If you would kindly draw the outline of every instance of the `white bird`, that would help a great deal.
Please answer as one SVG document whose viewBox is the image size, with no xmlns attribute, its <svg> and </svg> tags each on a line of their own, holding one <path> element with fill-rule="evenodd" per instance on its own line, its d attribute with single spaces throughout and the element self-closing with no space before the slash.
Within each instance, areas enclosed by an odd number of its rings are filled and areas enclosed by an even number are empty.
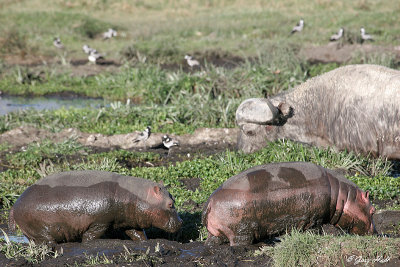
<svg viewBox="0 0 400 267">
<path fill-rule="evenodd" d="M 193 59 L 192 56 L 187 55 L 186 54 L 184 58 L 186 59 L 188 65 L 192 68 L 195 66 L 199 66 L 200 64 L 197 60 Z"/>
<path fill-rule="evenodd" d="M 373 37 L 369 34 L 367 34 L 363 26 L 360 30 L 361 36 L 361 42 L 363 43 L 365 41 L 374 41 Z"/>
<path fill-rule="evenodd" d="M 63 49 L 64 47 L 64 46 L 61 42 L 60 38 L 59 37 L 55 37 L 53 43 L 54 46 L 60 49 Z"/>
<path fill-rule="evenodd" d="M 340 28 L 337 34 L 335 34 L 330 37 L 330 41 L 337 41 L 343 37 L 344 29 L 342 28 Z"/>
<path fill-rule="evenodd" d="M 116 37 L 117 35 L 117 31 L 111 28 L 109 28 L 108 31 L 103 33 L 103 39 L 109 39 L 113 37 Z"/>
<path fill-rule="evenodd" d="M 142 141 L 144 141 L 144 142 L 150 137 L 151 133 L 151 127 L 149 126 L 147 126 L 145 130 L 139 134 L 137 138 L 134 140 L 132 141 L 135 143 Z"/>
<path fill-rule="evenodd" d="M 94 49 L 85 44 L 85 46 L 84 44 L 82 48 L 83 50 L 86 54 L 90 54 Z"/>
<path fill-rule="evenodd" d="M 169 149 L 174 146 L 178 146 L 179 144 L 179 142 L 175 140 L 174 140 L 167 135 L 165 135 L 162 137 L 162 141 L 165 148 Z"/>
<path fill-rule="evenodd" d="M 103 59 L 104 58 L 96 49 L 92 49 L 89 54 L 88 59 L 90 62 L 97 63 L 95 62 L 99 59 Z"/>
<path fill-rule="evenodd" d="M 303 30 L 304 24 L 304 20 L 302 19 L 300 19 L 299 23 L 295 26 L 293 28 L 291 32 L 291 34 L 293 34 L 297 32 L 301 32 Z"/>
</svg>

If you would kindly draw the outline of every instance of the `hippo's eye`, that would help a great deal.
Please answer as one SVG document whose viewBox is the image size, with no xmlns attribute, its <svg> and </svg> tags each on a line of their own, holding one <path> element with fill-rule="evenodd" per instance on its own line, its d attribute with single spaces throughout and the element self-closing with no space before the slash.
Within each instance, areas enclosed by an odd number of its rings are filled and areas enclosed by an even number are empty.
<svg viewBox="0 0 400 267">
<path fill-rule="evenodd" d="M 173 209 L 174 208 L 174 204 L 171 202 L 172 203 L 168 203 L 168 207 L 169 209 Z"/>
<path fill-rule="evenodd" d="M 252 136 L 256 134 L 252 131 L 248 131 L 247 130 L 246 135 L 251 136 Z"/>
</svg>

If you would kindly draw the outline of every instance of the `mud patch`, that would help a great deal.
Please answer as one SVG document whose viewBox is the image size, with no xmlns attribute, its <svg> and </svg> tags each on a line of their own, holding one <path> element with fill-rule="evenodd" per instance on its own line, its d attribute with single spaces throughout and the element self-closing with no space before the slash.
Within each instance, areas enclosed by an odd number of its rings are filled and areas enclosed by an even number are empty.
<svg viewBox="0 0 400 267">
<path fill-rule="evenodd" d="M 259 247 L 255 246 L 229 247 L 229 245 L 225 245 L 212 248 L 207 247 L 201 242 L 180 243 L 163 239 L 154 239 L 146 241 L 138 242 L 127 240 L 95 240 L 85 243 L 67 243 L 56 246 L 57 251 L 63 251 L 63 255 L 56 258 L 49 258 L 39 264 L 42 266 L 80 266 L 93 262 L 97 258 L 96 266 L 102 265 L 108 261 L 107 266 L 195 266 L 270 266 L 270 258 L 266 256 L 260 256 L 256 257 L 252 256 Z M 32 264 L 25 260 L 20 258 L 16 260 L 10 260 L 0 253 L 0 262 L 1 266 L 32 266 Z"/>
<path fill-rule="evenodd" d="M 272 246 L 280 239 L 266 240 L 257 244 L 245 246 L 231 247 L 227 244 L 213 247 L 205 247 L 204 242 L 192 241 L 190 239 L 180 240 L 180 242 L 173 240 L 179 240 L 179 234 L 170 235 L 158 229 L 149 229 L 145 231 L 150 240 L 140 242 L 128 240 L 105 239 L 95 240 L 85 243 L 66 243 L 57 245 L 56 250 L 60 252 L 62 247 L 63 255 L 57 258 L 46 258 L 46 260 L 40 263 L 40 266 L 48 266 L 85 265 L 95 261 L 97 265 L 104 264 L 107 262 L 106 266 L 272 266 L 271 258 L 265 255 L 254 256 L 254 252 L 264 245 Z M 400 211 L 387 211 L 381 210 L 374 217 L 376 226 L 379 232 L 387 235 L 390 237 L 400 237 Z M 187 222 L 183 227 L 182 231 L 190 231 L 194 225 L 200 222 L 200 212 L 191 213 L 185 212 L 180 214 L 182 219 Z M 32 266 L 32 264 L 26 260 L 21 258 L 13 259 L 7 259 L 3 253 L 0 253 L 0 266 Z M 326 234 L 337 235 L 343 235 L 342 231 L 330 225 L 323 225 L 323 231 Z M 391 259 L 388 266 L 397 266 L 399 259 Z M 0 227 L 9 233 L 7 226 L 3 224 Z M 192 240 L 197 239 L 199 234 L 192 235 Z M 346 266 L 353 266 L 352 264 L 344 262 Z M 343 255 L 345 260 L 349 256 L 350 255 Z M 398 231 L 394 234 L 390 234 L 394 231 Z"/>
<path fill-rule="evenodd" d="M 193 178 L 182 179 L 180 180 L 186 188 L 187 189 L 191 191 L 196 191 L 200 186 L 201 179 L 195 177 Z"/>
<path fill-rule="evenodd" d="M 57 133 L 50 132 L 50 131 L 29 126 L 22 126 L 0 134 L 0 142 L 8 144 L 13 147 L 25 146 L 34 142 L 40 142 L 41 140 L 48 139 L 57 142 L 73 138 L 78 142 L 85 146 L 102 148 L 107 149 L 117 148 L 128 149 L 133 149 L 139 151 L 143 151 L 156 150 L 166 152 L 168 156 L 175 154 L 186 154 L 187 158 L 191 158 L 193 154 L 190 154 L 191 149 L 187 149 L 196 145 L 199 151 L 210 151 L 213 146 L 224 147 L 232 147 L 236 145 L 236 138 L 239 130 L 235 128 L 199 128 L 192 134 L 186 134 L 178 136 L 173 135 L 169 135 L 173 140 L 177 140 L 180 145 L 172 148 L 169 150 L 163 149 L 162 138 L 166 133 L 153 133 L 146 141 L 134 142 L 141 132 L 139 131 L 133 133 L 112 135 L 110 136 L 99 134 L 82 133 L 78 129 L 72 128 L 65 129 Z"/>
</svg>

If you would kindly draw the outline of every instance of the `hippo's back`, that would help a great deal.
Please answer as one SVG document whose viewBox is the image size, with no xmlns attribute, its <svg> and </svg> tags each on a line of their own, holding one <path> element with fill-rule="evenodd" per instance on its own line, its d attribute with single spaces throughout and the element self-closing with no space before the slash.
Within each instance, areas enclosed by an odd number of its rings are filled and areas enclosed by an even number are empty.
<svg viewBox="0 0 400 267">
<path fill-rule="evenodd" d="M 47 185 L 51 187 L 62 186 L 75 186 L 88 187 L 98 183 L 105 182 L 117 182 L 121 175 L 114 173 L 102 171 L 91 170 L 85 171 L 72 171 L 57 173 L 47 176 L 35 183 L 38 185 Z"/>
<path fill-rule="evenodd" d="M 273 163 L 265 165 L 256 166 L 245 171 L 228 179 L 221 187 L 222 190 L 241 190 L 249 192 L 271 191 L 272 190 L 286 188 L 295 188 L 304 187 L 310 184 L 321 183 L 321 179 L 327 182 L 326 178 L 325 169 L 312 163 L 300 162 L 283 162 L 281 163 Z"/>
<path fill-rule="evenodd" d="M 35 183 L 35 185 L 46 185 L 51 188 L 60 187 L 76 187 L 85 188 L 90 187 L 97 184 L 106 183 L 117 183 L 119 187 L 120 187 L 126 190 L 142 199 L 146 199 L 147 187 L 156 185 L 156 183 L 152 181 L 140 178 L 128 176 L 124 176 L 119 174 L 110 172 L 93 170 L 85 170 L 83 171 L 71 171 L 53 174 L 46 177 L 42 179 Z"/>
</svg>

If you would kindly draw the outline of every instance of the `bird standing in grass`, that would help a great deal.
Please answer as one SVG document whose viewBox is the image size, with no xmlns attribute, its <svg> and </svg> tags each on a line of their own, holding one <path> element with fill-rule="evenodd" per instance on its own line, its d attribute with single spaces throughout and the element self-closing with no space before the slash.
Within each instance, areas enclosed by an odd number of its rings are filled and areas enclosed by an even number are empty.
<svg viewBox="0 0 400 267">
<path fill-rule="evenodd" d="M 167 135 L 165 135 L 162 137 L 162 141 L 165 148 L 169 149 L 174 146 L 178 146 L 179 144 L 179 142 L 175 140 L 174 140 Z"/>
<path fill-rule="evenodd" d="M 187 55 L 186 54 L 184 58 L 186 59 L 188 65 L 192 68 L 195 66 L 199 66 L 200 64 L 197 60 L 193 59 L 192 56 Z"/>
<path fill-rule="evenodd" d="M 55 37 L 53 41 L 53 45 L 58 48 L 61 49 L 65 48 L 64 47 L 64 46 L 61 42 L 60 38 L 59 37 Z"/>
<path fill-rule="evenodd" d="M 109 28 L 108 31 L 103 33 L 103 38 L 104 40 L 109 39 L 113 38 L 111 37 L 116 37 L 117 35 L 117 31 L 111 28 Z"/>
<path fill-rule="evenodd" d="M 96 62 L 98 59 L 102 59 L 104 58 L 96 49 L 92 49 L 89 54 L 88 58 L 89 62 L 96 63 Z"/>
<path fill-rule="evenodd" d="M 297 32 L 301 32 L 303 30 L 304 24 L 304 20 L 302 19 L 300 19 L 299 23 L 295 26 L 293 28 L 291 32 L 291 34 L 293 34 Z"/>
<path fill-rule="evenodd" d="M 94 49 L 85 44 L 82 48 L 85 53 L 89 55 Z"/>
<path fill-rule="evenodd" d="M 150 136 L 151 134 L 151 127 L 149 126 L 147 126 L 145 130 L 139 134 L 137 138 L 132 142 L 137 143 L 141 141 L 145 142 Z"/>
<path fill-rule="evenodd" d="M 171 148 L 175 146 L 179 146 L 179 142 L 175 140 L 174 140 L 167 135 L 164 135 L 162 138 L 162 142 L 164 147 L 167 149 L 168 149 L 168 155 L 170 154 Z"/>
<path fill-rule="evenodd" d="M 366 33 L 365 29 L 363 26 L 360 30 L 361 36 L 361 43 L 363 43 L 365 41 L 374 41 L 373 37 L 370 34 Z"/>
<path fill-rule="evenodd" d="M 330 37 L 330 41 L 336 41 L 340 40 L 343 36 L 344 30 L 343 28 L 340 28 L 337 34 L 335 34 Z"/>
</svg>

